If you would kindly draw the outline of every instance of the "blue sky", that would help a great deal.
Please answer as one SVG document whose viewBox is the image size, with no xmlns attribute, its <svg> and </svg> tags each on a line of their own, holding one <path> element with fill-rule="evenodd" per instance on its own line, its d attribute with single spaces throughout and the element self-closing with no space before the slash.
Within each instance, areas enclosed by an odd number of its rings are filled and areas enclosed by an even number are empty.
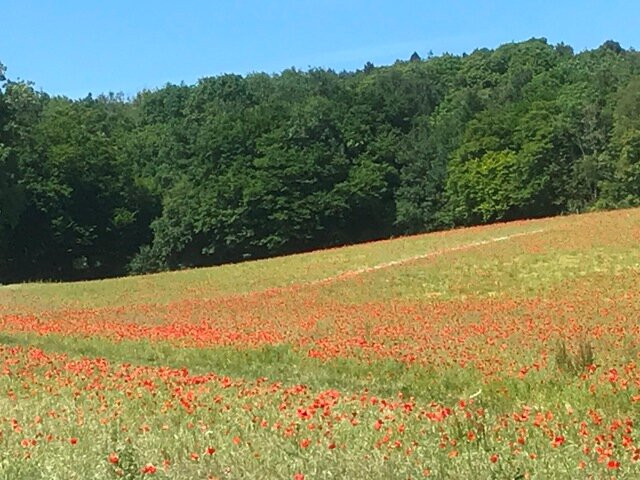
<svg viewBox="0 0 640 480">
<path fill-rule="evenodd" d="M 407 59 L 415 49 L 420 55 L 470 52 L 479 47 L 495 47 L 503 43 L 545 36 L 551 43 L 566 42 L 577 51 L 596 47 L 608 39 L 618 40 L 624 48 L 640 48 L 640 2 L 627 0 L 591 1 L 452 0 L 448 1 L 364 0 L 240 0 L 180 1 L 114 0 L 104 1 L 52 0 L 48 1 L 0 0 L 0 60 L 8 69 L 9 78 L 30 80 L 46 92 L 78 98 L 90 93 L 122 92 L 129 96 L 144 88 L 157 88 L 168 82 L 193 84 L 201 77 L 224 73 L 277 72 L 292 66 L 299 68 L 326 67 L 338 70 L 353 70 L 370 61 L 377 65 L 389 64 L 398 59 Z"/>
</svg>

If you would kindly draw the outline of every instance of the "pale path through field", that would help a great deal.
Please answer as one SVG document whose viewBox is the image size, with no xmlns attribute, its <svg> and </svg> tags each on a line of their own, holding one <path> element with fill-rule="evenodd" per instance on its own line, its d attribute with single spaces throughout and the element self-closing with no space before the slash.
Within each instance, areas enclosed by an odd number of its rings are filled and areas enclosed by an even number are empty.
<svg viewBox="0 0 640 480">
<path fill-rule="evenodd" d="M 533 230 L 533 231 L 517 233 L 465 244 L 419 255 L 415 255 L 410 257 L 386 262 L 367 267 L 346 271 L 336 275 L 317 280 L 297 284 L 289 288 L 296 288 L 304 286 L 322 285 L 350 278 L 379 270 L 402 265 L 416 261 L 432 258 L 450 253 L 463 251 L 497 242 L 501 242 L 515 238 L 532 235 L 544 232 L 544 229 Z"/>
</svg>

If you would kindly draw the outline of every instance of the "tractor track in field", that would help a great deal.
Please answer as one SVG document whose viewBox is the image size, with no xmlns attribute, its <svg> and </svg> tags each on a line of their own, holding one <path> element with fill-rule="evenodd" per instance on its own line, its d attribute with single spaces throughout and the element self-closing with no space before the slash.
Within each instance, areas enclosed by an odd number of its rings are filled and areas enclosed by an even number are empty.
<svg viewBox="0 0 640 480">
<path fill-rule="evenodd" d="M 283 287 L 277 287 L 265 290 L 271 292 L 294 290 L 310 286 L 326 285 L 336 282 L 353 278 L 365 274 L 392 267 L 406 264 L 425 259 L 433 258 L 450 253 L 468 250 L 494 243 L 510 240 L 516 238 L 540 233 L 546 231 L 546 229 L 539 229 L 530 231 L 512 234 L 464 244 L 458 246 L 446 248 L 427 253 L 382 263 L 357 269 L 345 271 L 338 274 L 320 279 L 297 283 Z"/>
</svg>

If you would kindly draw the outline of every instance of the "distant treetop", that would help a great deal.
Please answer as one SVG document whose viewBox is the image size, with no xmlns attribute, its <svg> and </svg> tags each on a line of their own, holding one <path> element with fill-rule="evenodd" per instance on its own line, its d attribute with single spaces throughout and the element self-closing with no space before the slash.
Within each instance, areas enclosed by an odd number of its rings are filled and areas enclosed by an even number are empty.
<svg viewBox="0 0 640 480">
<path fill-rule="evenodd" d="M 640 206 L 640 53 L 609 40 L 599 48 L 575 53 L 568 44 L 551 45 L 542 37 L 459 55 L 428 53 L 423 61 L 417 51 L 392 65 L 375 66 L 370 62 L 353 72 L 316 68 L 304 71 L 291 68 L 276 74 L 224 75 L 202 78 L 194 85 L 170 85 L 140 92 L 131 100 L 115 94 L 89 96 L 76 101 L 35 90 L 31 83 L 3 78 L 5 69 L 0 62 L 0 283 L 39 279 L 82 279 L 225 263 L 452 227 L 606 208 Z"/>
</svg>

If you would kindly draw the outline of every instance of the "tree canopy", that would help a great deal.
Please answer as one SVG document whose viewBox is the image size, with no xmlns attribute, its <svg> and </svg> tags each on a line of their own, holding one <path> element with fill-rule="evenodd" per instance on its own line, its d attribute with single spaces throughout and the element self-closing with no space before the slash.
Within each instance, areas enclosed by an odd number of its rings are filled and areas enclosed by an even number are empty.
<svg viewBox="0 0 640 480">
<path fill-rule="evenodd" d="M 112 94 L 73 100 L 37 91 L 31 83 L 11 80 L 0 63 L 0 283 L 38 279 L 83 279 L 224 263 L 450 227 L 590 210 L 640 205 L 640 54 L 609 40 L 596 49 L 576 54 L 570 46 L 534 39 L 461 55 L 419 56 L 378 68 L 368 61 L 360 71 L 342 72 L 320 69 L 286 70 L 278 74 L 224 75 L 200 79 L 195 85 L 169 85 L 128 98 Z"/>
</svg>

